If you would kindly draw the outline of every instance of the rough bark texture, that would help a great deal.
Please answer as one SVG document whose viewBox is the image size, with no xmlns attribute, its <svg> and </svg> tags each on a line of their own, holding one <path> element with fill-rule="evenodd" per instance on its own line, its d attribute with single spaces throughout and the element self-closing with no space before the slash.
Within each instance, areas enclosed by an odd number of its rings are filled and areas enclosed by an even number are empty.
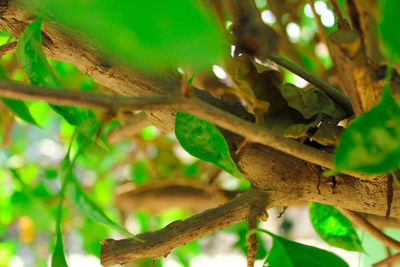
<svg viewBox="0 0 400 267">
<path fill-rule="evenodd" d="M 181 222 L 176 222 L 159 231 L 142 234 L 138 237 L 145 239 L 147 243 L 139 243 L 130 239 L 118 241 L 106 240 L 103 245 L 102 254 L 102 261 L 104 265 L 116 263 L 122 263 L 144 257 L 159 257 L 167 255 L 172 249 L 185 243 L 245 219 L 252 207 L 259 205 L 263 210 L 267 207 L 292 205 L 306 201 L 315 201 L 366 213 L 384 216 L 387 208 L 387 201 L 386 197 L 387 185 L 385 177 L 379 177 L 372 180 L 361 180 L 352 176 L 339 175 L 334 178 L 321 176 L 323 171 L 320 167 L 298 159 L 292 156 L 262 145 L 252 143 L 245 146 L 236 158 L 239 167 L 252 184 L 254 188 L 241 196 L 224 205 L 197 215 Z M 69 31 L 62 32 L 49 22 L 45 22 L 43 26 L 43 42 L 47 56 L 51 58 L 71 63 L 91 77 L 98 83 L 124 95 L 135 96 L 162 95 L 171 93 L 178 87 L 173 79 L 169 74 L 151 75 L 145 75 L 134 69 L 121 66 L 107 64 L 97 55 L 93 45 L 89 42 L 79 42 L 74 39 Z M 0 20 L 0 24 L 5 27 L 14 35 L 18 37 L 26 26 L 33 18 L 10 1 L 10 5 L 4 11 Z M 159 128 L 166 131 L 173 131 L 175 111 L 166 109 L 147 113 L 149 119 Z M 391 214 L 395 217 L 400 217 L 400 202 L 396 201 L 400 195 L 399 187 L 395 186 Z M 228 144 L 240 144 L 241 138 L 227 134 Z M 369 106 L 369 101 L 362 103 L 355 101 L 357 112 Z M 212 100 L 211 96 L 205 96 L 204 99 Z M 348 82 L 355 86 L 354 80 Z"/>
<path fill-rule="evenodd" d="M 171 250 L 186 243 L 231 225 L 247 219 L 250 210 L 256 210 L 257 217 L 266 219 L 266 208 L 272 207 L 273 203 L 264 192 L 253 188 L 229 202 L 216 208 L 211 209 L 182 221 L 175 221 L 158 231 L 144 233 L 137 236 L 145 241 L 144 243 L 132 239 L 114 240 L 105 240 L 102 245 L 101 257 L 103 265 L 119 264 L 146 257 L 158 258 L 167 256 Z M 277 199 L 277 195 L 272 200 Z"/>
</svg>

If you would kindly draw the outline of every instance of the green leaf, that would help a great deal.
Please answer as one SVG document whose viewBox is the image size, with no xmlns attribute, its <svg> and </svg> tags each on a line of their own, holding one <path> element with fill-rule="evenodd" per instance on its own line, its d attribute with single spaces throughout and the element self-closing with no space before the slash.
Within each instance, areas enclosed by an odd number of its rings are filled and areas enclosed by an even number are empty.
<svg viewBox="0 0 400 267">
<path fill-rule="evenodd" d="M 68 267 L 65 256 L 64 251 L 64 250 L 61 231 L 60 228 L 61 227 L 57 227 L 56 243 L 51 259 L 51 266 L 54 267 Z"/>
<path fill-rule="evenodd" d="M 202 160 L 213 163 L 218 167 L 239 178 L 243 176 L 230 156 L 227 144 L 224 138 L 217 128 L 212 124 L 187 113 L 177 111 L 175 123 L 175 134 L 180 144 L 189 154 Z"/>
<path fill-rule="evenodd" d="M 264 266 L 275 267 L 302 267 L 306 266 L 321 267 L 348 267 L 347 263 L 339 257 L 334 254 L 324 250 L 294 242 L 273 234 L 268 231 L 261 229 L 255 229 L 248 232 L 246 236 L 259 231 L 268 234 L 273 238 L 273 245 L 265 261 Z"/>
<path fill-rule="evenodd" d="M 119 225 L 108 217 L 101 208 L 94 203 L 82 190 L 75 176 L 71 173 L 69 177 L 69 181 L 67 185 L 66 192 L 65 192 L 67 197 L 84 215 L 98 223 L 100 223 L 110 227 L 111 228 L 118 231 L 127 236 L 132 237 L 132 234 L 128 232 L 125 228 Z"/>
<path fill-rule="evenodd" d="M 400 160 L 400 108 L 389 92 L 387 87 L 383 92 L 381 102 L 369 111 L 363 114 L 354 120 L 344 132 L 341 137 L 334 156 L 334 169 L 331 173 L 347 170 L 359 171 L 371 174 L 377 174 L 393 170 L 399 166 Z"/>
<path fill-rule="evenodd" d="M 7 98 L 1 98 L 2 102 L 13 112 L 22 119 L 27 122 L 40 127 L 35 120 L 31 114 L 25 103 L 23 101 Z M 3 67 L 0 66 L 0 79 L 4 80 L 8 80 L 7 74 L 6 73 L 3 68 Z"/>
<path fill-rule="evenodd" d="M 19 117 L 25 121 L 32 124 L 40 127 L 40 125 L 35 121 L 26 105 L 23 101 L 12 99 L 6 98 L 2 98 L 2 102 L 13 112 Z"/>
<path fill-rule="evenodd" d="M 42 20 L 39 18 L 30 24 L 29 24 L 19 38 L 16 50 L 17 58 L 20 65 L 28 77 L 29 80 L 32 85 L 37 85 L 51 87 L 55 88 L 60 86 L 51 69 L 43 52 L 41 40 L 41 26 Z M 50 105 L 52 109 L 63 117 L 72 125 L 80 125 L 84 117 L 82 111 L 79 109 L 74 107 Z"/>
<path fill-rule="evenodd" d="M 60 178 L 61 182 L 65 188 L 65 194 L 70 201 L 86 216 L 96 222 L 103 224 L 112 228 L 118 231 L 127 236 L 131 237 L 140 241 L 140 239 L 136 238 L 123 227 L 119 225 L 108 217 L 101 208 L 94 203 L 83 191 L 80 186 L 78 181 L 73 173 L 73 169 L 77 159 L 80 156 L 88 142 L 91 138 L 97 131 L 101 124 L 99 124 L 98 127 L 94 126 L 91 133 L 86 137 L 85 141 L 81 143 L 78 151 L 74 157 L 74 159 L 70 162 L 69 153 L 72 145 L 72 141 L 67 152 L 61 164 L 60 171 Z M 73 137 L 79 133 L 77 129 Z"/>
<path fill-rule="evenodd" d="M 150 173 L 148 164 L 146 160 L 142 159 L 135 162 L 131 167 L 131 173 L 132 181 L 136 184 L 144 184 L 149 181 L 150 177 Z"/>
<path fill-rule="evenodd" d="M 152 1 L 138 1 L 122 0 L 116 1 L 90 0 L 60 0 L 55 2 L 51 0 L 25 1 L 38 14 L 44 13 L 73 29 L 80 30 L 90 38 L 96 40 L 97 44 L 102 45 L 106 53 L 116 59 L 120 60 L 131 65 L 143 67 L 150 71 L 158 70 L 171 67 L 173 65 L 183 66 L 191 65 L 194 69 L 215 64 L 221 60 L 224 54 L 228 55 L 229 51 L 222 31 L 206 6 L 200 6 L 196 0 Z"/>
<path fill-rule="evenodd" d="M 357 234 L 350 221 L 335 208 L 335 207 L 318 203 L 311 202 L 309 206 L 310 219 L 313 226 L 316 231 L 321 238 L 331 246 L 338 247 L 350 251 L 355 251 L 364 252 L 362 247 L 361 242 Z"/>
<path fill-rule="evenodd" d="M 282 85 L 281 90 L 282 95 L 287 101 L 289 106 L 295 109 L 301 113 L 305 117 L 303 118 L 309 119 L 318 113 L 324 113 L 329 115 L 335 111 L 335 106 L 333 101 L 323 92 L 317 88 L 313 87 L 307 90 L 303 89 L 291 84 L 287 83 Z"/>
<path fill-rule="evenodd" d="M 400 21 L 398 17 L 398 12 L 400 9 L 400 2 L 397 0 L 388 0 L 384 1 L 378 1 L 381 5 L 381 16 L 382 20 L 379 25 L 380 30 L 382 39 L 386 45 L 386 48 L 389 50 L 390 56 L 394 56 L 398 59 L 400 55 L 399 49 L 400 45 L 400 37 L 397 33 L 400 26 Z"/>
<path fill-rule="evenodd" d="M 302 123 L 294 124 L 289 127 L 285 129 L 283 133 L 285 137 L 292 138 L 297 138 L 306 137 L 309 130 L 318 126 L 322 119 L 322 115 L 320 113 L 308 123 Z"/>
</svg>

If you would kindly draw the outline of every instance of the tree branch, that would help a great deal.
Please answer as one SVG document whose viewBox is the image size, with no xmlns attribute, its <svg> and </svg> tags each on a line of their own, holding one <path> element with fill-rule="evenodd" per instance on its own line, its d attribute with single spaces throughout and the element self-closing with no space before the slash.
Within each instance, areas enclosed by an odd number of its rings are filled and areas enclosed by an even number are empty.
<svg viewBox="0 0 400 267">
<path fill-rule="evenodd" d="M 117 109 L 136 110 L 155 110 L 176 105 L 179 105 L 179 101 L 173 95 L 165 96 L 137 97 L 133 97 L 109 95 L 105 95 L 93 93 L 89 93 L 82 91 L 76 91 L 61 89 L 48 88 L 37 86 L 27 85 L 15 82 L 0 80 L 0 96 L 16 99 L 45 101 L 49 103 L 58 105 L 77 106 L 91 108 L 110 109 L 119 110 Z"/>
<path fill-rule="evenodd" d="M 140 234 L 136 236 L 145 241 L 144 243 L 131 239 L 116 240 L 108 239 L 102 243 L 101 254 L 101 263 L 106 266 L 114 264 L 122 264 L 137 259 L 149 257 L 156 258 L 164 257 L 169 254 L 171 250 L 201 237 L 242 221 L 246 219 L 251 209 L 256 208 L 259 212 L 257 218 L 264 218 L 267 209 L 273 205 L 267 194 L 255 188 L 251 188 L 240 196 L 216 208 L 208 210 L 182 221 L 176 221 L 157 231 Z"/>
<path fill-rule="evenodd" d="M 397 241 L 388 236 L 365 219 L 360 215 L 357 213 L 353 211 L 341 208 L 337 209 L 344 214 L 349 220 L 360 227 L 369 234 L 379 241 L 384 245 L 393 249 L 394 249 L 399 252 L 400 250 L 400 242 Z"/>
<path fill-rule="evenodd" d="M 297 141 L 283 137 L 266 128 L 244 120 L 202 101 L 193 98 L 182 104 L 179 109 L 192 114 L 210 122 L 220 127 L 244 137 L 250 141 L 265 145 L 293 156 L 309 162 L 329 169 L 333 168 L 332 154 L 311 147 L 297 142 Z M 352 172 L 343 172 L 345 173 L 363 179 L 371 179 L 377 177 L 375 176 Z"/>
<path fill-rule="evenodd" d="M 14 53 L 16 52 L 16 48 L 17 42 L 10 42 L 12 43 L 7 43 L 1 46 L 0 47 L 0 57 L 5 55 Z"/>
<path fill-rule="evenodd" d="M 250 141 L 260 143 L 314 164 L 330 169 L 334 168 L 333 167 L 332 155 L 328 153 L 297 142 L 279 135 L 268 129 L 242 119 L 194 97 L 186 99 L 179 95 L 140 97 L 110 96 L 84 92 L 58 89 L 52 89 L 41 87 L 25 85 L 17 83 L 5 81 L 0 81 L 0 95 L 6 97 L 19 99 L 36 100 L 44 100 L 52 104 L 80 106 L 109 109 L 155 110 L 166 107 L 175 108 L 189 113 L 246 138 Z M 347 174 L 364 179 L 369 179 L 377 177 L 374 176 L 351 172 L 344 172 Z"/>
<path fill-rule="evenodd" d="M 392 263 L 394 263 L 400 260 L 400 253 L 396 253 L 398 254 L 392 255 L 383 260 L 376 263 L 371 266 L 373 267 L 378 267 L 391 264 Z"/>
<path fill-rule="evenodd" d="M 107 141 L 111 144 L 116 144 L 131 137 L 140 131 L 144 128 L 152 124 L 145 112 L 141 112 L 139 113 L 134 115 L 124 123 L 114 128 L 108 133 L 107 137 Z"/>
</svg>

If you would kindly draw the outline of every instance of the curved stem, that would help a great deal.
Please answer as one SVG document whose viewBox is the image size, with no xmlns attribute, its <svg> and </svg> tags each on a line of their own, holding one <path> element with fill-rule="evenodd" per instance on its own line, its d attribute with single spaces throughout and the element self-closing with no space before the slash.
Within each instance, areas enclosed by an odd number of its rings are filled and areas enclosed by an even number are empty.
<svg viewBox="0 0 400 267">
<path fill-rule="evenodd" d="M 346 96 L 341 92 L 335 88 L 319 78 L 312 74 L 302 67 L 297 65 L 285 58 L 278 55 L 271 55 L 269 59 L 273 62 L 287 69 L 312 84 L 324 91 L 330 97 L 341 105 L 346 111 L 348 115 L 354 114 L 351 103 L 347 96 Z"/>
<path fill-rule="evenodd" d="M 350 221 L 357 225 L 369 234 L 379 241 L 384 245 L 393 249 L 399 252 L 400 252 L 400 242 L 390 237 L 385 234 L 379 229 L 377 228 L 357 213 L 353 211 L 341 208 L 337 209 L 344 214 Z"/>
</svg>

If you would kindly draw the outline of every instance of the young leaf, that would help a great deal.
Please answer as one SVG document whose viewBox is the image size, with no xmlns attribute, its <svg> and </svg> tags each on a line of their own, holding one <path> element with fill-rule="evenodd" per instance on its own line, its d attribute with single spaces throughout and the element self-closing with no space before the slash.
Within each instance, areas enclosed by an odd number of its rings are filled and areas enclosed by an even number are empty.
<svg viewBox="0 0 400 267">
<path fill-rule="evenodd" d="M 289 106 L 295 109 L 301 113 L 305 117 L 303 118 L 309 119 L 318 113 L 322 113 L 329 114 L 334 112 L 335 108 L 333 101 L 322 91 L 315 87 L 313 87 L 307 90 L 301 89 L 294 85 L 288 83 L 282 85 L 281 90 L 282 95 L 287 101 Z"/>
<path fill-rule="evenodd" d="M 74 157 L 74 159 L 70 162 L 69 154 L 72 142 L 62 162 L 60 169 L 60 178 L 61 182 L 65 188 L 65 194 L 70 201 L 86 216 L 91 219 L 99 223 L 103 224 L 112 228 L 120 232 L 125 235 L 136 239 L 140 241 L 141 239 L 136 238 L 123 227 L 119 225 L 112 220 L 104 213 L 102 209 L 95 204 L 83 191 L 80 186 L 78 181 L 73 173 L 73 168 L 75 163 L 77 159 L 80 155 L 85 147 L 88 141 L 97 131 L 100 126 L 98 127 L 94 127 L 91 133 L 87 136 L 85 141 L 81 144 L 78 151 Z M 74 136 L 77 135 L 77 131 L 76 131 Z"/>
<path fill-rule="evenodd" d="M 121 60 L 136 67 L 143 67 L 150 71 L 159 70 L 175 64 L 179 66 L 191 66 L 195 69 L 217 63 L 224 56 L 228 55 L 228 47 L 225 43 L 225 38 L 215 19 L 211 16 L 204 6 L 199 5 L 196 0 L 152 1 L 139 1 L 121 0 L 117 1 L 85 0 L 59 0 L 55 2 L 50 0 L 40 0 L 36 1 L 23 1 L 40 15 L 43 11 L 53 19 L 57 20 L 70 28 L 79 30 L 90 38 L 95 39 L 97 44 L 102 45 L 106 53 L 116 59 Z"/>
<path fill-rule="evenodd" d="M 355 230 L 349 220 L 336 209 L 335 207 L 318 203 L 310 202 L 309 209 L 310 219 L 313 226 L 316 231 L 321 238 L 330 245 L 336 247 L 351 251 L 355 251 L 364 252 L 362 247 L 361 242 Z"/>
<path fill-rule="evenodd" d="M 273 244 L 265 261 L 264 266 L 275 267 L 302 267 L 306 266 L 321 267 L 348 267 L 347 263 L 339 257 L 334 254 L 324 250 L 294 242 L 273 234 L 268 231 L 261 229 L 255 229 L 248 232 L 247 236 L 258 231 L 268 234 L 273 238 Z"/>
<path fill-rule="evenodd" d="M 400 21 L 398 17 L 398 12 L 400 9 L 400 1 L 396 0 L 388 0 L 384 1 L 378 1 L 381 5 L 381 16 L 382 20 L 379 26 L 382 38 L 382 39 L 386 45 L 387 49 L 389 50 L 390 56 L 395 56 L 398 60 L 400 56 L 399 48 L 400 46 L 400 36 L 397 34 L 395 34 L 398 30 L 400 26 Z"/>
<path fill-rule="evenodd" d="M 217 128 L 212 124 L 187 113 L 177 111 L 175 123 L 175 134 L 180 144 L 189 154 L 202 160 L 210 162 L 234 176 L 241 178 L 242 176 L 236 165 L 230 156 L 228 147 L 224 138 Z"/>
<path fill-rule="evenodd" d="M 68 267 L 68 265 L 65 257 L 63 244 L 61 231 L 59 226 L 58 224 L 56 238 L 56 243 L 51 259 L 51 266 L 54 267 Z"/>
<path fill-rule="evenodd" d="M 13 112 L 19 117 L 25 121 L 32 124 L 40 127 L 40 125 L 35 121 L 26 105 L 23 101 L 13 99 L 5 98 L 1 98 L 2 102 Z"/>
<path fill-rule="evenodd" d="M 86 216 L 91 219 L 97 222 L 105 225 L 120 232 L 126 236 L 133 237 L 132 234 L 123 227 L 119 225 L 108 217 L 99 206 L 96 205 L 82 190 L 75 176 L 71 172 L 68 177 L 69 181 L 66 188 L 66 195 L 69 200 Z"/>
<path fill-rule="evenodd" d="M 31 84 L 51 87 L 55 88 L 60 86 L 49 65 L 43 51 L 41 41 L 41 26 L 42 20 L 39 18 L 30 24 L 29 24 L 19 38 L 16 50 L 17 58 L 20 65 L 28 77 Z M 83 113 L 78 109 L 74 107 L 50 105 L 52 109 L 62 116 L 72 125 L 79 125 L 83 120 Z"/>
<path fill-rule="evenodd" d="M 344 132 L 341 137 L 337 148 L 335 152 L 334 159 L 335 168 L 331 173 L 349 170 L 359 171 L 371 174 L 377 174 L 393 170 L 399 166 L 400 160 L 400 108 L 389 92 L 388 88 L 384 89 L 380 103 L 369 111 L 363 114 L 354 120 Z"/>
</svg>

